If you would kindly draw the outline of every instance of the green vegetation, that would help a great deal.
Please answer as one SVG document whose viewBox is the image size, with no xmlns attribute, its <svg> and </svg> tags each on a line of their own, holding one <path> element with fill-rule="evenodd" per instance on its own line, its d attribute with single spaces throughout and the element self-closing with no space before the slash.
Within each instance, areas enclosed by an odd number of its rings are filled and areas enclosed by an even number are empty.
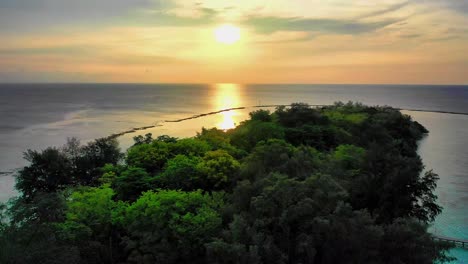
<svg viewBox="0 0 468 264">
<path fill-rule="evenodd" d="M 233 130 L 204 129 L 193 138 L 181 139 L 164 136 L 153 139 L 151 134 L 135 137 L 135 145 L 122 155 L 115 139 L 100 139 L 83 146 L 71 139 L 64 148 L 49 148 L 40 152 L 28 150 L 24 157 L 31 163 L 18 172 L 16 186 L 21 195 L 0 208 L 0 263 L 250 263 L 286 264 L 292 263 L 429 263 L 448 260 L 449 245 L 432 240 L 427 228 L 441 210 L 433 193 L 438 177 L 431 171 L 426 172 L 417 151 L 417 143 L 428 131 L 409 117 L 390 107 L 372 107 L 350 103 L 337 103 L 332 106 L 315 109 L 305 104 L 294 104 L 290 107 L 279 107 L 273 113 L 263 110 L 252 112 L 250 118 Z"/>
</svg>

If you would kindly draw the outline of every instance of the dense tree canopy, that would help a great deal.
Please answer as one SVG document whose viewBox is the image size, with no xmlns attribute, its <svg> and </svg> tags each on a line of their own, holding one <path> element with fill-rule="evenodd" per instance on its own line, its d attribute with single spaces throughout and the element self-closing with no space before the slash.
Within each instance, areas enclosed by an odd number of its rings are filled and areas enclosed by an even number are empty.
<svg viewBox="0 0 468 264">
<path fill-rule="evenodd" d="M 299 102 L 288 107 L 278 107 L 276 111 L 260 110 L 251 113 L 250 118 L 229 131 L 203 128 L 194 138 L 179 139 L 168 136 L 153 138 L 151 134 L 135 137 L 135 144 L 122 155 L 114 138 L 98 139 L 83 146 L 73 138 L 62 148 L 49 148 L 42 151 L 27 151 L 25 157 L 30 163 L 18 172 L 16 186 L 21 195 L 0 208 L 0 263 L 279 263 L 432 263 L 449 259 L 446 254 L 450 246 L 432 239 L 426 228 L 441 210 L 433 193 L 438 177 L 431 171 L 426 171 L 417 152 L 417 142 L 429 131 L 409 117 L 390 107 L 370 107 L 353 103 L 337 103 L 331 106 L 315 108 Z"/>
</svg>

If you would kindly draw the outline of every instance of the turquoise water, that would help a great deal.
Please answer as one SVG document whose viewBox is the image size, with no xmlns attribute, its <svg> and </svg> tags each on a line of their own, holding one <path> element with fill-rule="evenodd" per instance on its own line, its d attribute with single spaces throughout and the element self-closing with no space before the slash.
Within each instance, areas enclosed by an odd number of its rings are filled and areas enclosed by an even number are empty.
<svg viewBox="0 0 468 264">
<path fill-rule="evenodd" d="M 461 112 L 468 113 L 468 86 L 417 86 L 395 85 L 237 85 L 233 84 L 213 85 L 161 85 L 105 84 L 18 84 L 12 85 L 0 84 L 0 201 L 5 201 L 14 195 L 14 180 L 10 172 L 23 165 L 22 152 L 28 148 L 41 149 L 53 145 L 58 146 L 64 143 L 67 137 L 77 137 L 85 141 L 123 131 L 135 127 L 154 125 L 162 125 L 140 133 L 167 134 L 180 137 L 194 136 L 202 126 L 227 128 L 235 125 L 248 117 L 248 112 L 255 108 L 233 111 L 177 123 L 163 123 L 168 119 L 178 119 L 197 114 L 235 107 L 274 104 L 288 104 L 292 102 L 306 102 L 312 104 L 330 104 L 336 101 L 357 101 L 371 105 L 388 105 L 401 108 Z M 434 169 L 440 176 L 437 192 L 440 204 L 444 207 L 444 211 L 436 220 L 431 230 L 437 234 L 468 240 L 468 116 L 462 115 L 405 111 L 430 130 L 430 134 L 420 142 L 420 154 L 428 169 Z M 451 253 L 459 259 L 457 263 L 468 263 L 468 250 L 456 249 Z M 135 134 L 129 134 L 119 139 L 123 148 L 130 145 Z"/>
<path fill-rule="evenodd" d="M 466 239 L 468 238 L 468 184 L 467 180 L 468 152 L 466 143 L 468 132 L 468 116 L 430 113 L 421 113 L 409 112 L 412 116 L 427 128 L 431 132 L 428 136 L 420 142 L 419 152 L 427 168 L 432 169 L 439 174 L 440 178 L 436 192 L 439 198 L 439 202 L 444 207 L 443 213 L 439 215 L 431 229 L 433 233 L 444 236 Z M 468 250 L 464 249 L 457 249 L 452 251 L 453 255 L 458 258 L 458 263 L 468 263 Z"/>
</svg>

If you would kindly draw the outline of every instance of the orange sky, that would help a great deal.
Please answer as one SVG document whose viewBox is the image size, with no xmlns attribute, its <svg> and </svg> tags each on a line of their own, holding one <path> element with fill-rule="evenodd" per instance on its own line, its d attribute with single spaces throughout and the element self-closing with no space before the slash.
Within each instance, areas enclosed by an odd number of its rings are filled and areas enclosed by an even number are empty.
<svg viewBox="0 0 468 264">
<path fill-rule="evenodd" d="M 408 1 L 394 0 L 377 1 L 319 0 L 273 1 L 269 0 L 231 1 L 202 1 L 104 0 L 98 1 L 26 0 L 22 1 L 0 0 L 0 82 L 142 82 L 213 83 L 222 82 L 245 83 L 397 83 L 468 84 L 468 4 L 458 0 L 412 0 Z M 227 23 L 240 28 L 241 40 L 231 45 L 217 42 L 214 35 L 215 28 Z"/>
</svg>

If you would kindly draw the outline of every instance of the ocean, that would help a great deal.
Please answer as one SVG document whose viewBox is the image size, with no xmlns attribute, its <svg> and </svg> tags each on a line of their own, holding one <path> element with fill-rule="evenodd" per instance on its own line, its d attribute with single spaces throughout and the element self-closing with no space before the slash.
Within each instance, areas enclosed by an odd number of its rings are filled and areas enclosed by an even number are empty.
<svg viewBox="0 0 468 264">
<path fill-rule="evenodd" d="M 316 105 L 324 105 L 339 101 L 357 101 L 369 105 L 387 105 L 403 109 L 415 109 L 433 111 L 427 112 L 401 110 L 426 127 L 431 132 L 419 144 L 419 152 L 427 169 L 433 169 L 440 177 L 436 193 L 444 209 L 431 228 L 431 233 L 468 240 L 468 86 L 412 85 L 323 85 L 281 84 L 247 85 L 230 84 L 196 85 L 156 84 L 0 84 L 0 202 L 4 202 L 15 195 L 13 172 L 25 164 L 21 154 L 27 149 L 43 149 L 49 146 L 59 146 L 66 142 L 67 137 L 77 137 L 83 142 L 144 126 L 154 126 L 153 128 L 123 135 L 119 140 L 123 150 L 131 145 L 133 135 L 149 133 L 156 135 L 166 134 L 178 137 L 192 137 L 203 127 L 231 128 L 247 118 L 249 112 L 259 105 L 275 105 L 303 102 Z M 245 108 L 178 122 L 165 122 L 230 108 L 245 107 Z M 459 259 L 457 263 L 468 263 L 468 250 L 456 249 L 451 253 Z M 439 112 L 453 112 L 466 114 L 441 113 Z"/>
</svg>

